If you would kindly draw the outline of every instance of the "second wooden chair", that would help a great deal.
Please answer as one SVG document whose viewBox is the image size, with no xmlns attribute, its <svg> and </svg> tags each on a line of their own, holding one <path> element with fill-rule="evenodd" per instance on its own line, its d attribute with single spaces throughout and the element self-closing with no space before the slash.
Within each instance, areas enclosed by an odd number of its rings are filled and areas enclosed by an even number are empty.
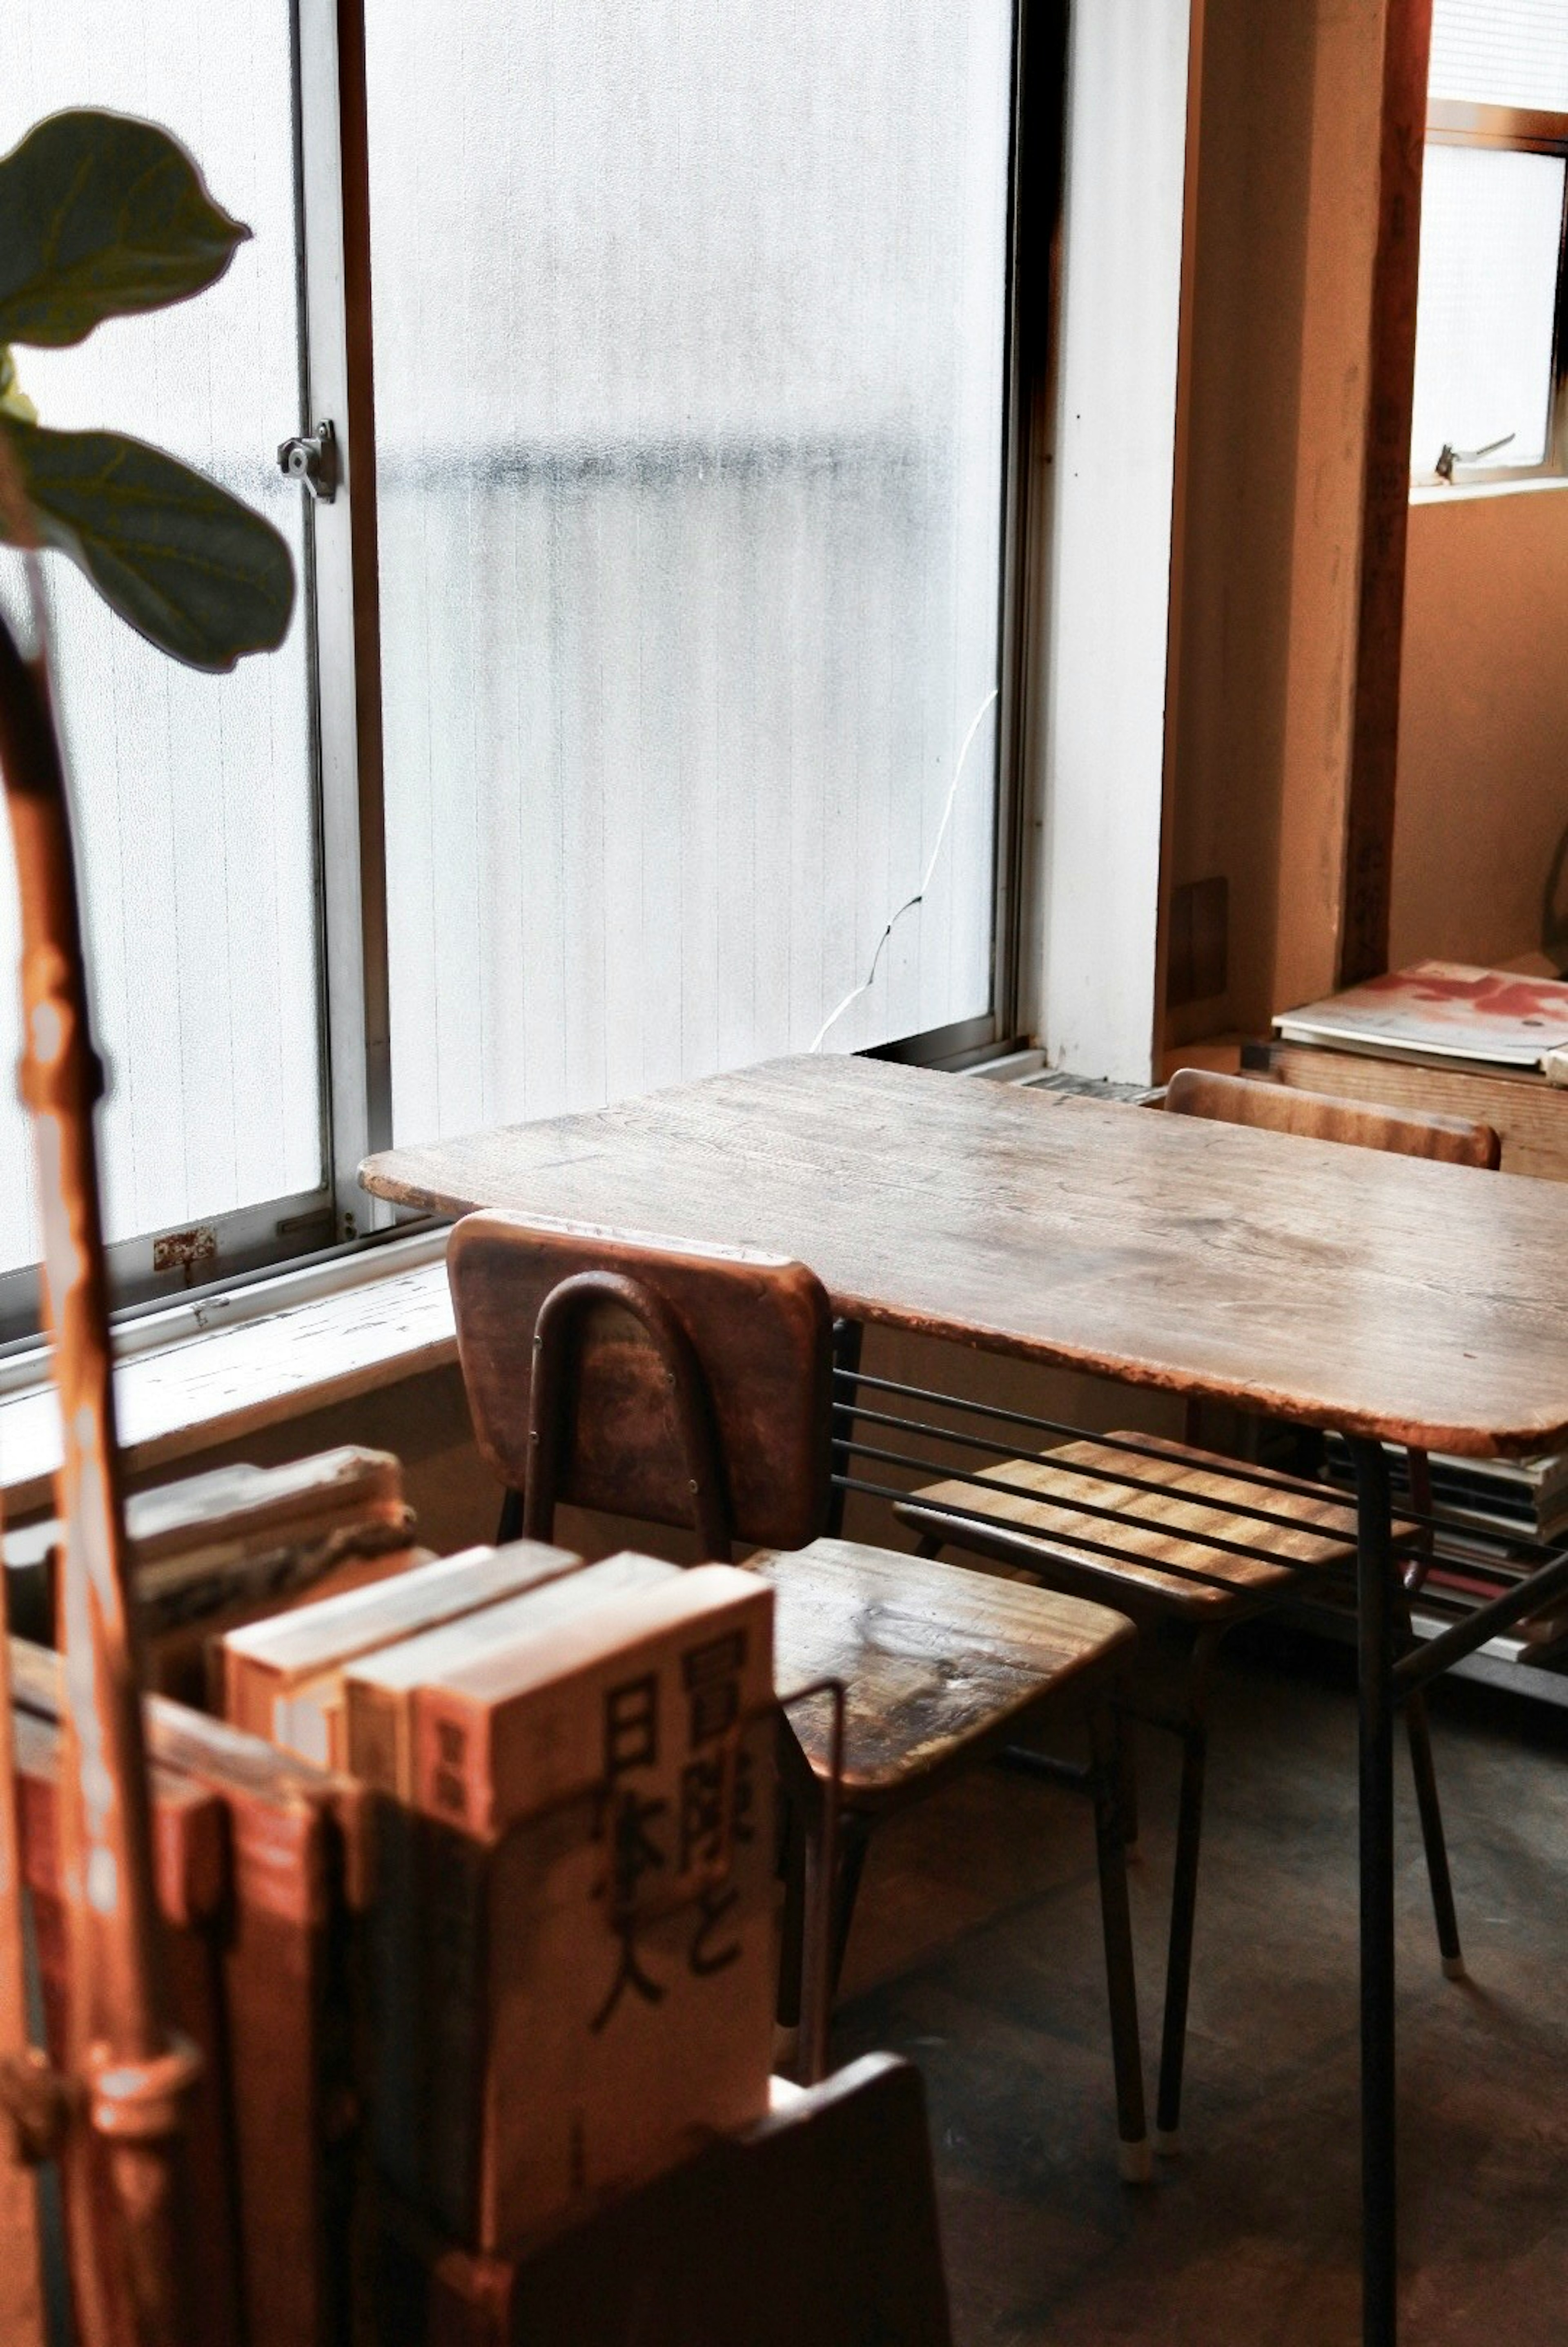
<svg viewBox="0 0 1568 2347">
<path fill-rule="evenodd" d="M 1116 1432 L 1101 1440 L 1068 1442 L 1034 1457 L 1004 1459 L 972 1476 L 927 1485 L 896 1512 L 921 1534 L 921 1553 L 933 1557 L 950 1544 L 1028 1574 L 1033 1582 L 1113 1604 L 1144 1626 L 1176 1624 L 1191 1642 L 1186 1702 L 1176 1728 L 1183 1752 L 1155 2147 L 1168 2155 L 1177 2150 L 1207 1741 L 1207 1695 L 1218 1640 L 1238 1623 L 1298 1593 L 1304 1577 L 1349 1564 L 1355 1555 L 1354 1509 L 1342 1499 L 1196 1448 Z M 1163 1102 L 1166 1112 L 1495 1170 L 1501 1145 L 1492 1129 L 1456 1118 L 1369 1108 L 1259 1081 L 1185 1070 L 1173 1076 Z M 1463 1972 L 1425 1708 L 1418 1695 L 1404 1706 L 1443 1970 L 1453 1977 Z M 1431 1507 L 1425 1456 L 1410 1454 L 1412 1503 L 1422 1513 Z M 1414 1557 L 1407 1590 L 1422 1572 L 1421 1535 L 1401 1526 Z"/>
<path fill-rule="evenodd" d="M 1078 1775 L 1094 1799 L 1122 2171 L 1135 2180 L 1149 2173 L 1121 1815 L 1116 1692 L 1135 1632 L 1125 1618 L 1097 1604 L 820 1534 L 830 1509 L 830 1323 L 826 1292 L 809 1269 L 777 1258 L 613 1238 L 593 1231 L 535 1226 L 519 1214 L 487 1211 L 459 1223 L 448 1250 L 460 1355 L 479 1449 L 512 1494 L 502 1530 L 547 1539 L 558 1501 L 696 1532 L 702 1557 L 728 1561 L 738 1542 L 775 1589 L 776 1679 L 782 1693 L 830 1676 L 846 1689 L 842 1769 L 843 1849 L 836 1941 L 840 1952 L 866 1837 L 874 1822 L 1013 1740 L 1033 1715 L 1069 1695 L 1086 1713 L 1093 1759 Z M 820 1881 L 823 1788 L 833 1760 L 826 1706 L 794 1714 L 803 1762 L 793 1785 L 811 1868 Z M 807 2072 L 822 2068 L 834 1963 L 810 1973 L 801 1987 L 801 2034 Z"/>
</svg>

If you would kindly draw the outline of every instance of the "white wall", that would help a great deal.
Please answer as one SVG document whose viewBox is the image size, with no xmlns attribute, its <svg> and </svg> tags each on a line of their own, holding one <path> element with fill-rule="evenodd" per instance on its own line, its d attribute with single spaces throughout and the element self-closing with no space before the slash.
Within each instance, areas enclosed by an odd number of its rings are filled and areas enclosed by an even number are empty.
<svg viewBox="0 0 1568 2347">
<path fill-rule="evenodd" d="M 1145 1081 L 1153 1057 L 1188 65 L 1189 0 L 1091 0 L 1074 10 L 1069 64 L 1054 526 L 1043 596 L 1046 706 L 1034 742 L 1042 938 L 1033 1021 L 1054 1063 L 1087 1074 Z"/>
</svg>

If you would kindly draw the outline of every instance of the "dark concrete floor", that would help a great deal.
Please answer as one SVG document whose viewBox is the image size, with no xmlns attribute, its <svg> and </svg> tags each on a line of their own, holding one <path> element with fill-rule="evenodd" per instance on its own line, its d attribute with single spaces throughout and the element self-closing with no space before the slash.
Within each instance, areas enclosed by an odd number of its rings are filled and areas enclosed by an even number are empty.
<svg viewBox="0 0 1568 2347">
<path fill-rule="evenodd" d="M 1075 2347 L 1135 2341 L 1173 2347 L 1349 2347 L 1359 2339 L 1355 1711 L 1348 1654 L 1255 1631 L 1223 1661 L 1216 1691 L 1181 2157 L 1142 2189 L 1118 2183 L 1091 1826 L 1086 1806 L 1051 1785 L 987 1768 L 890 1826 L 871 1849 L 834 2034 L 836 2059 L 881 2045 L 910 2055 L 925 2074 L 958 2347 Z M 1543 2347 L 1568 2333 L 1568 1719 L 1451 1682 L 1438 1691 L 1433 1723 L 1469 1980 L 1442 1979 L 1402 1755 L 1399 1895 L 1402 2337 L 1423 2347 Z M 1140 1734 L 1141 1846 L 1131 1877 L 1147 2083 L 1152 2113 L 1175 1805 L 1176 1747 L 1147 1729 Z M 1156 1654 L 1145 1668 L 1168 1683 L 1170 1658 Z"/>
</svg>

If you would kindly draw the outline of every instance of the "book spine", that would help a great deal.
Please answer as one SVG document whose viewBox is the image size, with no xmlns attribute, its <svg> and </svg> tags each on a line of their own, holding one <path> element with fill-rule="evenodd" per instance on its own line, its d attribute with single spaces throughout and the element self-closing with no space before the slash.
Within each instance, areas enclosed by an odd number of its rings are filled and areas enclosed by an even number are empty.
<svg viewBox="0 0 1568 2347">
<path fill-rule="evenodd" d="M 229 1812 L 233 1887 L 232 1918 L 223 1943 L 224 1984 L 240 2196 L 246 2338 L 280 2347 L 337 2347 L 344 2336 L 355 2236 L 350 2219 L 358 2178 L 355 2045 L 351 2006 L 356 1886 L 369 1877 L 368 1821 L 358 1795 L 234 1729 L 154 1698 L 148 1707 L 148 1734 L 155 1758 L 178 1766 L 219 1797 Z"/>
<path fill-rule="evenodd" d="M 345 1743 L 349 1772 L 363 1783 L 395 1799 L 408 1799 L 411 1792 L 409 1758 L 411 1697 L 406 1691 L 382 1687 L 350 1676 L 343 1682 Z"/>
<path fill-rule="evenodd" d="M 222 1716 L 233 1727 L 265 1738 L 270 1738 L 273 1727 L 273 1706 L 279 1680 L 270 1667 L 256 1663 L 225 1645 L 220 1649 L 222 1656 Z"/>
<path fill-rule="evenodd" d="M 222 1881 L 209 1881 L 206 1862 L 194 1869 L 182 1845 L 206 1828 L 218 1804 L 161 1801 L 154 1780 L 154 1816 L 157 1883 L 175 2020 L 201 2055 L 201 2070 L 186 2117 L 191 2226 L 188 2250 L 192 2284 L 190 2298 L 197 2347 L 231 2347 L 239 2332 L 238 2216 L 234 2198 L 232 2137 L 219 1955 Z M 59 1869 L 57 1785 L 60 1763 L 57 1729 L 23 1717 L 17 1783 L 22 1870 L 29 1896 L 47 2044 L 56 2064 L 68 2059 L 68 1938 Z M 196 1903 L 189 1893 L 196 1881 L 204 1888 Z"/>
<path fill-rule="evenodd" d="M 230 1799 L 235 1877 L 235 1916 L 224 1959 L 249 2338 L 274 2347 L 328 2347 L 334 2299 L 330 2263 L 340 2246 L 324 2239 L 322 2052 L 328 1920 L 322 1911 L 325 1875 L 322 1819 L 304 1804 L 256 1800 L 235 1793 Z"/>
<path fill-rule="evenodd" d="M 368 1918 L 368 1964 L 373 2045 L 372 2147 L 377 2168 L 411 2204 L 422 2200 L 424 2155 L 421 2065 L 422 2015 L 420 1819 L 391 1798 L 379 1800 L 376 1826 L 378 1887 Z"/>
<path fill-rule="evenodd" d="M 428 1686 L 415 1689 L 412 1697 L 413 1757 L 411 1798 L 423 1812 L 444 1825 L 470 1833 L 483 1833 L 490 1829 L 494 1807 L 488 1706 L 473 1703 L 448 1690 Z"/>
<path fill-rule="evenodd" d="M 239 2325 L 239 2247 L 241 2222 L 236 2197 L 233 2122 L 225 2053 L 221 1969 L 211 1937 L 190 1931 L 168 1931 L 164 1939 L 177 2022 L 202 2055 L 202 2074 L 188 2116 L 186 2140 L 193 2207 L 188 2254 L 199 2337 L 224 2347 L 238 2335 Z"/>
<path fill-rule="evenodd" d="M 486 1988 L 490 1961 L 491 1852 L 486 1846 L 431 1819 L 416 1821 L 422 1866 L 421 1901 L 425 1975 L 428 2137 L 425 2198 L 439 2222 L 461 2243 L 476 2239 L 488 2032 Z"/>
</svg>

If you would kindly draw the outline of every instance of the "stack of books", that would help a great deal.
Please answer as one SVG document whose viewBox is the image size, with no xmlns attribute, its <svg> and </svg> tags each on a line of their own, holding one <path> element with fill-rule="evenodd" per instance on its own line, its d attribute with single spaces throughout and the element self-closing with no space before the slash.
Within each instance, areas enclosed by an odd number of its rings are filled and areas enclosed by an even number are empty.
<svg viewBox="0 0 1568 2347">
<path fill-rule="evenodd" d="M 1558 1544 L 1568 1531 L 1568 1454 L 1557 1452 L 1517 1460 L 1465 1459 L 1433 1453 L 1430 1459 L 1433 1513 L 1440 1519 L 1418 1609 L 1441 1627 L 1512 1587 L 1543 1562 L 1539 1555 L 1522 1549 L 1521 1543 Z M 1559 1598 L 1513 1626 L 1503 1640 L 1490 1642 L 1498 1658 L 1547 1664 L 1568 1641 L 1568 1599 Z M 1407 1454 L 1400 1445 L 1385 1445 L 1395 1511 L 1412 1503 Z M 1329 1480 L 1348 1490 L 1354 1489 L 1354 1472 L 1348 1447 L 1336 1434 L 1328 1436 L 1325 1464 Z"/>
<path fill-rule="evenodd" d="M 1553 1544 L 1568 1530 L 1568 1452 L 1550 1452 L 1514 1460 L 1464 1458 L 1432 1452 L 1429 1459 L 1434 1510 L 1451 1520 L 1444 1527 L 1444 1538 L 1465 1536 L 1500 1552 L 1520 1540 Z M 1328 1437 L 1328 1456 L 1331 1479 L 1348 1488 L 1354 1482 L 1349 1450 L 1339 1436 Z M 1399 1445 L 1387 1446 L 1397 1505 L 1410 1501 L 1406 1453 Z"/>
<path fill-rule="evenodd" d="M 630 1553 L 586 1566 L 555 1550 L 523 1543 L 470 1553 L 230 1635 L 224 1644 L 224 1698 L 230 1717 L 311 1759 L 342 1767 L 377 1797 L 378 1878 L 370 1926 L 373 2134 L 378 2165 L 402 2198 L 469 2250 L 504 2253 L 686 2157 L 705 2136 L 746 2126 L 768 2110 L 777 1951 L 771 1590 L 756 1575 L 717 1564 L 683 1569 Z"/>
<path fill-rule="evenodd" d="M 157 1696 L 147 1705 L 155 1875 L 175 2019 L 202 2060 L 188 2122 L 192 2300 L 200 2347 L 230 2347 L 238 2337 L 281 2347 L 330 2347 L 351 2335 L 362 2207 L 357 2111 L 361 2098 L 359 1997 L 373 1880 L 371 1799 L 347 1778 L 331 1777 L 188 1706 Z M 62 1678 L 57 1655 L 14 1637 L 10 1652 L 23 1864 L 49 2050 L 57 2064 L 67 2060 L 68 1862 L 60 1830 Z"/>
<path fill-rule="evenodd" d="M 137 1592 L 144 1681 L 150 1688 L 200 1706 L 218 1707 L 211 1681 L 218 1640 L 233 1627 L 327 1595 L 382 1582 L 430 1555 L 413 1547 L 412 1512 L 405 1502 L 400 1462 L 388 1452 L 346 1446 L 273 1467 L 236 1462 L 128 1497 L 126 1512 L 127 1540 Z M 5 1547 L 10 1619 L 15 1626 L 46 1644 L 52 1633 L 60 1526 L 47 1521 L 6 1532 Z"/>
<path fill-rule="evenodd" d="M 344 1767 L 348 1758 L 344 1715 L 344 1677 L 355 1661 L 389 1649 L 417 1634 L 461 1618 L 578 1569 L 580 1560 L 564 1550 L 522 1542 L 499 1550 L 481 1546 L 394 1576 L 230 1631 L 222 1641 L 220 1707 L 229 1722 L 324 1767 Z"/>
</svg>

